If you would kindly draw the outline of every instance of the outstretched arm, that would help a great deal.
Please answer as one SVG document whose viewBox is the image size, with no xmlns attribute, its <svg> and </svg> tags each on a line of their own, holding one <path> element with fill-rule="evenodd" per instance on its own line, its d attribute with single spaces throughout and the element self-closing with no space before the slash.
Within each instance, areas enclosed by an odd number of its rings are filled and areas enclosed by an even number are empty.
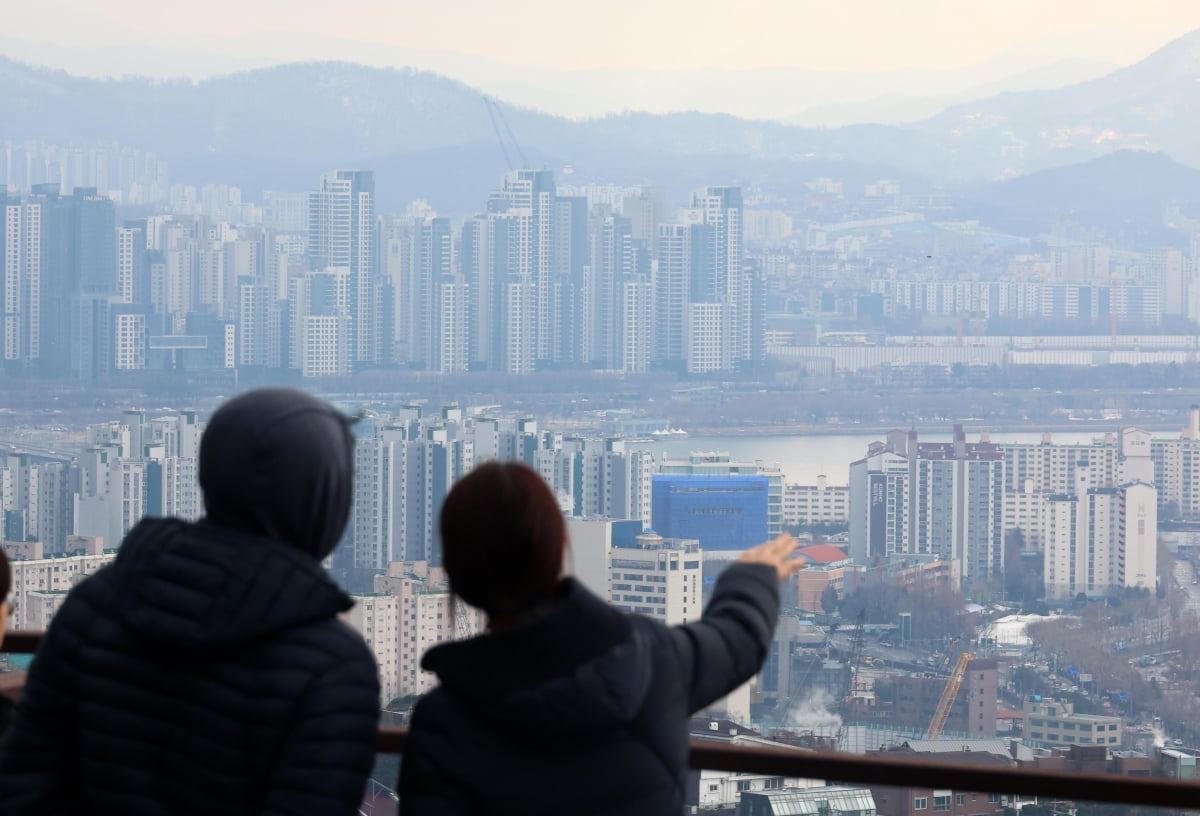
<svg viewBox="0 0 1200 816">
<path fill-rule="evenodd" d="M 758 673 L 767 655 L 778 617 L 780 601 L 779 585 L 782 580 L 803 566 L 803 562 L 791 558 L 798 544 L 790 535 L 784 534 L 771 541 L 745 551 L 739 560 L 722 573 L 700 621 L 671 629 L 671 636 L 682 663 L 687 686 L 689 712 L 697 711 L 732 691 Z"/>
<path fill-rule="evenodd" d="M 365 650 L 363 656 L 337 664 L 314 682 L 286 741 L 280 759 L 273 772 L 263 816 L 308 816 L 313 813 L 334 816 L 354 816 L 358 811 L 374 761 L 380 708 L 377 668 Z"/>
</svg>

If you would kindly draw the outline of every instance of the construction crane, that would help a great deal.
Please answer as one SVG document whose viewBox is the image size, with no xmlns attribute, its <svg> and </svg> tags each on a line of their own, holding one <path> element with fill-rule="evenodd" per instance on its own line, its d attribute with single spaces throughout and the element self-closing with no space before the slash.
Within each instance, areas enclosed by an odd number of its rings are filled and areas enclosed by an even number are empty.
<svg viewBox="0 0 1200 816">
<path fill-rule="evenodd" d="M 846 684 L 839 708 L 839 712 L 841 719 L 835 738 L 838 748 L 844 750 L 845 739 L 847 734 L 848 721 L 854 698 L 858 690 L 858 668 L 861 661 L 864 643 L 865 613 L 865 608 L 859 611 L 851 637 Z"/>
<path fill-rule="evenodd" d="M 455 637 L 460 640 L 470 639 L 480 633 L 478 613 L 460 600 L 451 596 L 450 606 L 455 628 Z"/>
<path fill-rule="evenodd" d="M 972 658 L 971 654 L 963 652 L 959 657 L 957 662 L 948 679 L 928 729 L 927 738 L 931 740 L 939 738 L 944 728 L 959 690 L 969 662 Z"/>
<path fill-rule="evenodd" d="M 517 140 L 505 116 L 502 108 L 490 97 L 483 95 L 483 101 L 498 142 L 504 155 L 509 171 L 516 169 L 513 165 L 511 156 L 500 128 L 501 123 L 508 138 L 521 160 L 523 169 L 530 167 L 529 161 Z"/>
</svg>

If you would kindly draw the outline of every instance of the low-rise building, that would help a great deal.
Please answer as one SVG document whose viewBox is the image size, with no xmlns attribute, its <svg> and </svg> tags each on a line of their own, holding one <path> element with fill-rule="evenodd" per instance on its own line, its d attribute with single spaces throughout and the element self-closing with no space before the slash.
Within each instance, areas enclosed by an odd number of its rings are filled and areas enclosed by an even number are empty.
<svg viewBox="0 0 1200 816">
<path fill-rule="evenodd" d="M 1037 756 L 1031 765 L 1040 770 L 1046 770 L 1085 773 L 1107 774 L 1125 776 L 1151 776 L 1153 760 L 1144 754 L 1134 751 L 1112 751 L 1105 745 L 1076 745 L 1065 748 L 1053 748 L 1050 756 Z"/>
<path fill-rule="evenodd" d="M 1023 703 L 1026 740 L 1036 747 L 1065 747 L 1073 745 L 1102 745 L 1108 748 L 1115 748 L 1122 743 L 1122 719 L 1116 716 L 1074 714 L 1074 705 L 1067 701 L 1033 695 L 1026 697 Z"/>
<path fill-rule="evenodd" d="M 687 805 L 701 811 L 729 811 L 736 807 L 743 793 L 820 785 L 819 781 L 759 773 L 750 773 L 713 769 L 690 770 L 685 793 Z M 696 717 L 689 722 L 689 736 L 694 740 L 725 745 L 759 747 L 803 751 L 807 750 L 765 738 L 755 730 L 728 719 Z"/>
<path fill-rule="evenodd" d="M 841 526 L 848 523 L 850 508 L 849 497 L 850 493 L 849 486 L 828 485 L 826 476 L 819 475 L 817 485 L 786 485 L 783 490 L 782 507 L 784 525 L 790 527 L 803 526 Z"/>
<path fill-rule="evenodd" d="M 1001 816 L 1005 811 L 1005 800 L 1000 794 L 913 786 L 894 786 L 872 785 L 871 790 L 880 816 L 932 816 L 939 813 L 948 816 Z M 1008 767 L 1016 763 L 999 740 L 970 740 L 971 746 L 959 740 L 912 741 L 885 753 L 902 755 L 908 761 L 945 762 L 945 751 L 928 748 L 934 744 L 944 744 L 948 751 L 954 751 L 954 762 L 979 766 Z M 993 750 L 978 743 L 998 743 L 999 748 Z M 949 743 L 957 743 L 957 748 L 951 748 Z"/>
<path fill-rule="evenodd" d="M 998 704 L 998 678 L 997 661 L 993 659 L 976 659 L 969 662 L 942 732 L 948 736 L 980 738 L 994 737 L 996 733 L 996 715 Z M 891 678 L 894 725 L 904 729 L 925 729 L 933 718 L 946 686 L 947 678 L 910 675 Z"/>
<path fill-rule="evenodd" d="M 635 547 L 613 547 L 610 557 L 610 601 L 619 609 L 652 617 L 668 625 L 675 625 L 697 620 L 701 617 L 703 577 L 702 567 L 703 555 L 698 541 L 665 539 L 653 531 L 647 531 L 636 537 Z"/>
<path fill-rule="evenodd" d="M 796 573 L 794 579 L 797 589 L 796 604 L 799 609 L 811 612 L 823 612 L 822 599 L 828 587 L 832 587 L 840 600 L 858 590 L 858 579 L 864 568 L 854 564 L 844 551 L 826 543 L 800 549 L 798 555 L 806 561 L 806 568 Z"/>
<path fill-rule="evenodd" d="M 749 789 L 742 793 L 737 812 L 737 816 L 776 816 L 799 814 L 806 816 L 876 816 L 876 803 L 871 790 L 866 788 L 832 785 L 800 788 L 787 787 L 777 790 L 754 791 Z"/>
<path fill-rule="evenodd" d="M 12 576 L 10 628 L 15 630 L 26 629 L 43 630 L 62 602 L 61 596 L 85 578 L 113 561 L 116 557 L 116 550 L 105 550 L 103 538 L 72 536 L 67 538 L 71 554 L 45 555 L 41 542 L 0 542 L 10 561 Z"/>
<path fill-rule="evenodd" d="M 1193 780 L 1197 778 L 1197 757 L 1191 752 L 1175 749 L 1168 749 L 1164 748 L 1157 751 L 1164 774 L 1170 778 L 1186 780 Z"/>
</svg>

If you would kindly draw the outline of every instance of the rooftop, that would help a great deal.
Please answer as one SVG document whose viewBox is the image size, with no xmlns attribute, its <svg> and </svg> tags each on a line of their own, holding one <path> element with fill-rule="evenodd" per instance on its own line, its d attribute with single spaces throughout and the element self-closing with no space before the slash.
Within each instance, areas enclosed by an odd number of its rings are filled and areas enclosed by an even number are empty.
<svg viewBox="0 0 1200 816">
<path fill-rule="evenodd" d="M 805 558 L 816 563 L 821 564 L 831 563 L 848 559 L 847 554 L 842 550 L 834 546 L 827 544 L 818 544 L 799 549 L 799 554 Z"/>
</svg>

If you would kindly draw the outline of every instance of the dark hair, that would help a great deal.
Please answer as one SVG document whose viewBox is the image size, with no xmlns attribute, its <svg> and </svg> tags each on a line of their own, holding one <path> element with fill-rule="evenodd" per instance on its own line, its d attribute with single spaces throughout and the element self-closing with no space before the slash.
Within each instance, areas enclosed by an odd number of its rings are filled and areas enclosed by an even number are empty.
<svg viewBox="0 0 1200 816">
<path fill-rule="evenodd" d="M 522 612 L 551 597 L 561 574 L 564 548 L 567 540 L 564 516 L 552 491 L 534 470 L 519 462 L 502 463 L 491 461 L 477 467 L 454 485 L 442 506 L 439 522 L 444 564 L 452 591 L 466 602 L 490 614 Z"/>
</svg>

